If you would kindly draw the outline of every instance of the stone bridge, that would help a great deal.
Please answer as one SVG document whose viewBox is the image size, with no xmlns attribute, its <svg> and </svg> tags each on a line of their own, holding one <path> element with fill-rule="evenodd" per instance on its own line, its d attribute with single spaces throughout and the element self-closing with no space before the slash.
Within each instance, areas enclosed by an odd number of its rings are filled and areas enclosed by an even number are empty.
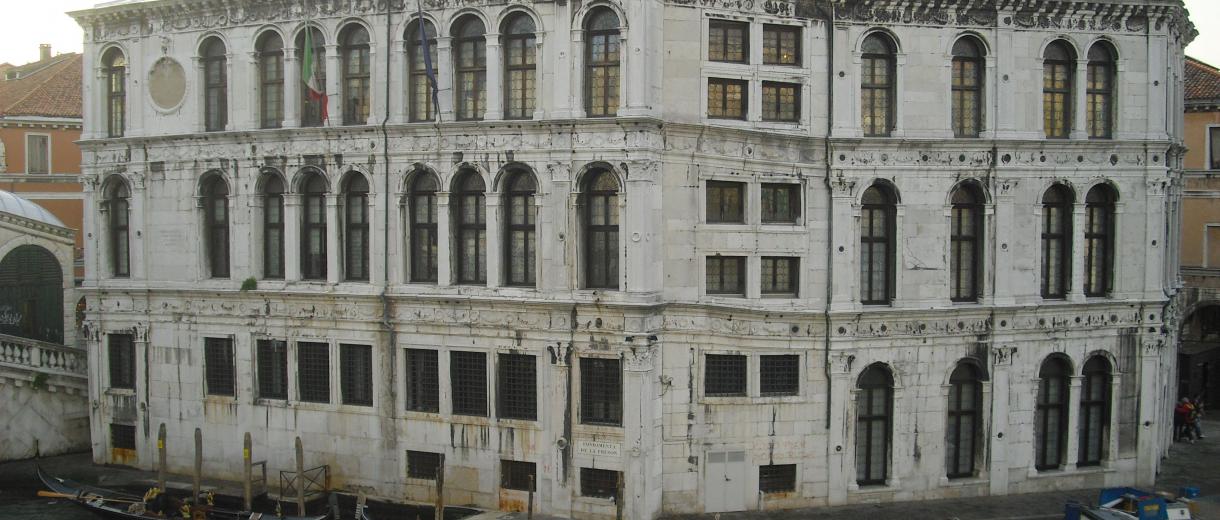
<svg viewBox="0 0 1220 520">
<path fill-rule="evenodd" d="M 48 455 L 87 450 L 89 446 L 87 364 L 88 354 L 82 349 L 0 334 L 0 461 L 30 458 L 37 454 Z"/>
</svg>

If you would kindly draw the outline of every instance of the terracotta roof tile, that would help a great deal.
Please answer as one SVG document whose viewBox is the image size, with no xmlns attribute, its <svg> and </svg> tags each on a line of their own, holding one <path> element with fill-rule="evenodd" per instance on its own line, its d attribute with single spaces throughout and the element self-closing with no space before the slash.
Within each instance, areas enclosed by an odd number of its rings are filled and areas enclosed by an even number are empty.
<svg viewBox="0 0 1220 520">
<path fill-rule="evenodd" d="M 1185 98 L 1187 102 L 1194 101 L 1216 100 L 1220 99 L 1220 69 L 1193 58 L 1187 56 L 1185 71 Z"/>
<path fill-rule="evenodd" d="M 46 62 L 37 62 L 13 68 L 22 71 L 22 76 L 18 79 L 0 81 L 0 117 L 9 116 L 32 116 L 74 118 L 82 118 L 82 70 L 83 62 L 81 54 L 71 53 L 57 56 Z"/>
</svg>

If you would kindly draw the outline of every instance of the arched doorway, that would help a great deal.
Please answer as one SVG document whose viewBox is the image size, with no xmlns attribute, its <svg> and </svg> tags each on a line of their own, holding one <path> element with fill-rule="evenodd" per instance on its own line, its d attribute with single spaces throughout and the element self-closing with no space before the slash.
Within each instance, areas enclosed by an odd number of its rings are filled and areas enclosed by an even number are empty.
<svg viewBox="0 0 1220 520">
<path fill-rule="evenodd" d="M 1178 352 L 1178 374 L 1179 380 L 1178 397 L 1202 398 L 1205 403 L 1211 404 L 1220 398 L 1220 303 L 1211 303 L 1198 306 L 1183 320 L 1181 332 L 1181 346 Z"/>
<path fill-rule="evenodd" d="M 11 250 L 0 262 L 0 287 L 5 288 L 0 293 L 0 334 L 15 336 L 59 344 L 63 344 L 64 326 L 63 320 L 64 314 L 63 300 L 64 296 L 63 275 L 59 262 L 51 252 L 37 245 L 24 245 Z"/>
</svg>

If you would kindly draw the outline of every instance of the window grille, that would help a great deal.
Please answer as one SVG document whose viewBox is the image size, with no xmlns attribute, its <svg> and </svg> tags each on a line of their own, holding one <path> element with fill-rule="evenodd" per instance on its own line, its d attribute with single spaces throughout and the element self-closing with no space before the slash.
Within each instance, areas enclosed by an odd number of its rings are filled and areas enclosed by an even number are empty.
<svg viewBox="0 0 1220 520">
<path fill-rule="evenodd" d="M 619 103 L 620 66 L 620 41 L 619 20 L 616 14 L 608 8 L 600 8 L 592 11 L 585 22 L 585 85 L 586 115 L 590 117 L 612 117 L 616 115 Z"/>
<path fill-rule="evenodd" d="M 358 24 L 352 24 L 347 28 L 341 50 L 343 62 L 343 116 L 345 125 L 360 125 L 367 124 L 371 104 L 370 81 L 370 39 L 367 30 Z"/>
<path fill-rule="evenodd" d="M 485 29 L 481 20 L 474 16 L 467 16 L 456 25 L 451 46 L 454 59 L 454 102 L 457 120 L 475 120 L 483 118 L 486 107 L 486 52 Z"/>
<path fill-rule="evenodd" d="M 528 119 L 532 117 L 535 104 L 536 66 L 535 27 L 532 19 L 524 13 L 517 13 L 505 25 L 505 31 L 502 37 L 505 59 L 505 71 L 506 81 L 504 109 L 506 119 Z"/>
<path fill-rule="evenodd" d="M 771 65 L 801 66 L 801 61 L 802 32 L 801 27 L 784 25 L 767 24 L 763 25 L 763 64 Z"/>
<path fill-rule="evenodd" d="M 108 137 L 122 137 L 125 129 L 126 73 L 126 58 L 118 48 L 111 48 L 103 58 L 105 79 L 107 132 Z"/>
<path fill-rule="evenodd" d="M 856 397 L 856 409 L 857 419 L 855 437 L 855 453 L 857 485 L 884 485 L 888 477 L 888 466 L 891 443 L 893 388 L 893 379 L 888 369 L 879 364 L 874 364 L 866 369 L 858 379 Z"/>
<path fill-rule="evenodd" d="M 407 450 L 407 463 L 408 477 L 417 479 L 436 480 L 442 463 L 442 455 L 439 453 Z"/>
<path fill-rule="evenodd" d="M 960 363 L 951 375 L 948 402 L 948 428 L 946 438 L 946 477 L 951 478 L 962 478 L 974 476 L 978 436 L 979 412 L 981 397 L 981 386 L 977 370 L 970 364 Z"/>
<path fill-rule="evenodd" d="M 745 22 L 740 22 L 724 20 L 711 20 L 709 24 L 708 61 L 739 63 L 746 63 L 750 60 L 749 49 L 749 24 Z"/>
<path fill-rule="evenodd" d="M 528 420 L 537 420 L 537 398 L 536 363 L 535 356 L 518 354 L 498 354 L 498 395 L 499 399 L 498 414 L 500 418 Z"/>
<path fill-rule="evenodd" d="M 228 209 L 229 195 L 228 187 L 224 180 L 218 175 L 214 175 L 206 185 L 203 201 L 204 205 L 208 267 L 213 278 L 226 278 L 230 277 L 229 246 L 229 213 Z"/>
<path fill-rule="evenodd" d="M 762 493 L 776 493 L 791 492 L 795 491 L 796 479 L 796 464 L 784 464 L 782 465 L 763 465 L 759 467 L 759 491 Z"/>
<path fill-rule="evenodd" d="M 970 138 L 979 136 L 982 124 L 983 99 L 982 101 L 983 71 L 985 66 L 984 53 L 980 44 L 973 37 L 962 37 L 952 47 L 951 93 L 953 130 L 956 138 Z"/>
<path fill-rule="evenodd" d="M 436 282 L 438 277 L 438 209 L 436 193 L 439 185 L 435 177 L 431 173 L 417 172 L 413 183 L 410 197 L 411 269 L 411 282 Z"/>
<path fill-rule="evenodd" d="M 615 471 L 591 468 L 581 468 L 580 479 L 580 488 L 581 496 L 599 498 L 612 499 L 616 499 L 618 495 L 618 483 L 620 472 Z"/>
<path fill-rule="evenodd" d="M 455 351 L 450 353 L 450 379 L 452 387 L 452 398 L 453 414 L 457 415 L 478 416 L 487 416 L 487 383 L 486 354 L 481 352 L 467 352 Z"/>
<path fill-rule="evenodd" d="M 205 131 L 221 131 L 226 129 L 228 112 L 227 103 L 227 60 L 225 47 L 219 38 L 213 37 L 204 44 L 201 60 L 203 66 L 205 82 L 204 86 L 205 104 Z"/>
<path fill-rule="evenodd" d="M 708 78 L 708 85 L 707 114 L 709 118 L 718 119 L 731 119 L 746 120 L 748 111 L 748 96 L 749 82 L 745 80 L 736 80 L 721 78 Z"/>
<path fill-rule="evenodd" d="M 278 128 L 282 126 L 284 97 L 284 63 L 283 40 L 275 31 L 267 30 L 261 38 L 258 45 L 259 89 L 260 122 L 262 128 Z"/>
<path fill-rule="evenodd" d="M 787 257 L 762 257 L 761 262 L 761 294 L 769 296 L 775 296 L 796 297 L 798 293 L 799 281 L 799 259 Z"/>
<path fill-rule="evenodd" d="M 217 396 L 235 396 L 235 372 L 233 342 L 231 338 L 205 338 L 205 381 L 207 394 Z"/>
<path fill-rule="evenodd" d="M 707 181 L 706 194 L 706 219 L 708 223 L 745 223 L 745 182 Z"/>
<path fill-rule="evenodd" d="M 706 260 L 706 294 L 713 295 L 744 296 L 746 276 L 745 271 L 745 257 L 708 256 Z"/>
<path fill-rule="evenodd" d="M 1045 137 L 1050 138 L 1068 138 L 1071 132 L 1073 122 L 1072 114 L 1073 110 L 1072 93 L 1074 89 L 1073 78 L 1075 71 L 1075 54 L 1064 41 L 1051 42 L 1045 51 L 1043 65 L 1043 110 Z"/>
<path fill-rule="evenodd" d="M 134 425 L 115 424 L 111 423 L 110 426 L 111 448 L 115 449 L 136 450 L 136 429 Z"/>
<path fill-rule="evenodd" d="M 278 176 L 269 177 L 264 186 L 263 213 L 264 278 L 271 279 L 284 279 L 284 210 L 283 183 Z"/>
<path fill-rule="evenodd" d="M 531 491 L 536 484 L 535 463 L 506 460 L 501 460 L 501 487 L 507 489 L 525 491 Z"/>
<path fill-rule="evenodd" d="M 592 289 L 618 289 L 619 285 L 618 262 L 620 253 L 619 242 L 619 183 L 612 172 L 604 170 L 591 173 L 584 195 L 585 252 L 586 271 L 585 287 Z"/>
<path fill-rule="evenodd" d="M 300 401 L 307 402 L 330 403 L 330 380 L 329 345 L 325 343 L 301 342 L 297 344 L 298 361 L 297 366 L 299 395 Z"/>
<path fill-rule="evenodd" d="M 359 173 L 353 171 L 346 185 L 344 202 L 345 216 L 344 259 L 345 279 L 349 281 L 369 281 L 369 245 L 368 196 L 369 188 L 367 180 Z"/>
<path fill-rule="evenodd" d="M 860 222 L 861 254 L 860 258 L 861 280 L 861 303 L 868 305 L 888 305 L 892 302 L 895 255 L 895 220 L 896 210 L 894 199 L 888 191 L 878 186 L 872 186 L 863 195 Z"/>
<path fill-rule="evenodd" d="M 622 425 L 622 377 L 619 359 L 595 358 L 580 358 L 581 404 L 580 415 L 582 424 L 591 424 L 617 426 Z"/>
<path fill-rule="evenodd" d="M 266 339 L 257 341 L 258 397 L 266 399 L 288 399 L 287 341 Z"/>
<path fill-rule="evenodd" d="M 456 267 L 456 282 L 463 284 L 486 284 L 486 260 L 487 240 L 485 184 L 478 172 L 467 170 L 459 181 L 457 190 L 452 195 L 455 217 Z"/>
<path fill-rule="evenodd" d="M 866 38 L 862 46 L 861 79 L 861 102 L 863 134 L 870 137 L 884 137 L 889 136 L 894 126 L 894 120 L 896 60 L 895 55 L 896 50 L 893 41 L 879 33 L 874 33 Z"/>
<path fill-rule="evenodd" d="M 762 117 L 763 121 L 784 122 L 799 122 L 801 114 L 801 85 L 794 83 L 766 82 L 762 82 Z"/>
<path fill-rule="evenodd" d="M 1113 92 L 1116 81 L 1115 56 L 1111 47 L 1106 42 L 1098 42 L 1093 45 L 1088 54 L 1086 88 L 1087 124 L 1090 138 L 1097 139 L 1108 139 L 1112 137 L 1113 129 L 1114 99 Z"/>
<path fill-rule="evenodd" d="M 1079 424 L 1078 466 L 1095 466 L 1101 464 L 1107 449 L 1107 433 L 1109 429 L 1111 372 L 1109 363 L 1103 356 L 1093 356 L 1084 366 L 1084 378 L 1081 388 Z"/>
<path fill-rule="evenodd" d="M 304 183 L 305 188 L 302 200 L 304 223 L 301 230 L 301 275 L 304 280 L 325 280 L 327 276 L 327 210 L 326 206 L 327 192 L 326 180 L 317 172 L 312 172 Z"/>
<path fill-rule="evenodd" d="M 1067 364 L 1062 358 L 1053 357 L 1044 361 L 1039 374 L 1039 386 L 1035 411 L 1035 467 L 1039 470 L 1057 469 L 1063 462 L 1067 444 L 1068 398 L 1069 394 L 1068 381 L 1070 371 Z"/>
<path fill-rule="evenodd" d="M 1111 288 L 1114 239 L 1114 214 L 1116 197 L 1108 185 L 1097 185 L 1086 194 L 1084 246 L 1085 244 L 1085 269 L 1084 292 L 1086 296 L 1095 297 L 1107 296 Z"/>
<path fill-rule="evenodd" d="M 759 382 L 761 395 L 768 396 L 798 395 L 800 383 L 800 355 L 765 355 L 760 357 L 760 377 Z"/>
<path fill-rule="evenodd" d="M 1041 261 L 1041 294 L 1044 299 L 1061 299 L 1065 297 L 1070 278 L 1070 252 L 1072 248 L 1071 238 L 1072 234 L 1072 206 L 1073 198 L 1069 190 L 1063 184 L 1056 184 L 1045 192 L 1042 202 Z"/>
<path fill-rule="evenodd" d="M 135 390 L 136 357 L 133 336 L 129 334 L 109 334 L 108 339 L 109 369 L 110 388 Z"/>
<path fill-rule="evenodd" d="M 115 182 L 108 189 L 106 201 L 106 209 L 108 213 L 109 227 L 109 241 L 112 273 L 114 277 L 130 277 L 129 224 L 129 203 L 130 193 L 127 186 L 122 182 Z"/>
<path fill-rule="evenodd" d="M 506 204 L 505 235 L 509 241 L 505 248 L 506 284 L 516 286 L 535 286 L 535 262 L 537 243 L 535 222 L 536 218 L 534 205 L 536 186 L 532 175 L 526 171 L 518 171 L 512 175 L 506 195 Z"/>
<path fill-rule="evenodd" d="M 747 395 L 747 358 L 743 355 L 723 355 L 707 354 L 705 360 L 705 395 L 709 397 L 742 396 Z"/>
<path fill-rule="evenodd" d="M 371 345 L 340 344 L 341 393 L 343 404 L 365 406 L 373 406 L 373 380 L 371 350 Z"/>
<path fill-rule="evenodd" d="M 764 183 L 761 187 L 761 214 L 763 224 L 796 224 L 801 214 L 801 208 L 800 185 L 794 184 L 786 184 Z"/>
<path fill-rule="evenodd" d="M 417 349 L 406 349 L 406 402 L 407 410 L 422 412 L 439 413 L 439 373 L 438 354 L 437 350 Z"/>
<path fill-rule="evenodd" d="M 979 282 L 982 263 L 982 250 L 984 223 L 982 194 L 972 184 L 958 187 L 952 194 L 951 221 L 951 256 L 950 260 L 951 292 L 951 300 L 955 302 L 977 302 L 980 293 Z"/>
</svg>

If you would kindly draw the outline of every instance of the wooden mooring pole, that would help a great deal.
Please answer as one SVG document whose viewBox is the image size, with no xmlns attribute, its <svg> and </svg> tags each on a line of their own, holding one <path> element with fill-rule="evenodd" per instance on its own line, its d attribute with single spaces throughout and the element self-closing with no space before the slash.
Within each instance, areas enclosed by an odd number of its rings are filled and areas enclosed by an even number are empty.
<svg viewBox="0 0 1220 520">
<path fill-rule="evenodd" d="M 624 504 L 624 481 L 622 472 L 618 472 L 616 483 L 616 496 L 615 500 L 616 512 L 616 520 L 623 520 Z"/>
<path fill-rule="evenodd" d="M 297 513 L 301 516 L 305 516 L 305 498 L 303 446 L 299 435 L 295 440 L 296 474 L 294 480 L 297 493 L 296 502 L 297 500 Z"/>
<path fill-rule="evenodd" d="M 445 456 L 443 453 L 439 455 L 439 460 L 436 472 L 436 498 L 434 520 L 444 520 L 444 498 L 445 468 Z"/>
<path fill-rule="evenodd" d="M 533 508 L 535 489 L 535 477 L 532 473 L 529 477 L 529 487 L 527 509 L 527 519 L 532 519 L 534 506 Z"/>
<path fill-rule="evenodd" d="M 159 491 L 163 493 L 166 488 L 166 473 L 167 469 L 166 444 L 166 427 L 165 423 L 161 423 L 159 427 L 157 444 L 158 456 L 158 466 L 157 487 Z"/>
<path fill-rule="evenodd" d="M 201 491 L 201 478 L 203 455 L 202 450 L 203 448 L 202 433 L 200 428 L 196 428 L 194 437 L 195 443 L 194 471 L 193 474 L 193 489 L 192 500 L 197 505 Z"/>
<path fill-rule="evenodd" d="M 243 452 L 244 480 L 243 484 L 244 502 L 244 511 L 252 511 L 252 452 L 252 441 L 250 433 L 246 432 L 244 435 L 243 446 Z"/>
</svg>

